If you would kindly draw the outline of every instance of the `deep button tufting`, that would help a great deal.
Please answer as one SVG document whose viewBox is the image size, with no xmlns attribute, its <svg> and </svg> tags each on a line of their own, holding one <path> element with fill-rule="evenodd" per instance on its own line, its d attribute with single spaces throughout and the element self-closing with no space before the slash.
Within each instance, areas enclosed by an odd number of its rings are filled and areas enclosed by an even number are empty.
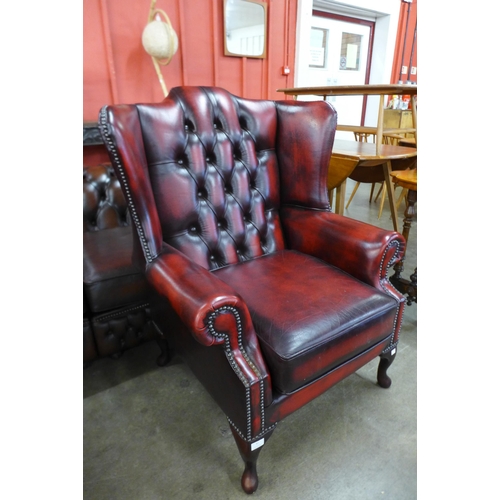
<svg viewBox="0 0 500 500">
<path fill-rule="evenodd" d="M 197 231 L 197 227 L 195 226 L 191 226 L 189 229 L 190 232 L 192 233 L 196 233 Z"/>
<path fill-rule="evenodd" d="M 227 221 L 225 219 L 221 219 L 217 222 L 217 226 L 220 228 L 226 228 L 227 226 Z"/>
<path fill-rule="evenodd" d="M 214 255 L 210 255 L 209 259 L 212 261 L 215 261 L 215 256 Z"/>
<path fill-rule="evenodd" d="M 178 162 L 178 163 L 182 165 L 184 163 L 183 159 L 179 159 Z"/>
</svg>

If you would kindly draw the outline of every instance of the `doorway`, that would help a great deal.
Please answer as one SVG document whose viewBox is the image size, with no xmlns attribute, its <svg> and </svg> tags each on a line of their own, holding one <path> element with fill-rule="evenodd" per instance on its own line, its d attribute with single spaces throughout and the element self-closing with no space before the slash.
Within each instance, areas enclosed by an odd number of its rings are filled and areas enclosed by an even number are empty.
<svg viewBox="0 0 500 500">
<path fill-rule="evenodd" d="M 346 33 L 364 34 L 366 39 L 367 29 L 358 21 L 367 21 L 371 28 L 366 64 L 362 66 L 367 70 L 361 83 L 378 84 L 390 83 L 393 68 L 394 50 L 397 37 L 401 0 L 297 0 L 297 33 L 294 87 L 299 87 L 341 84 L 350 80 L 345 80 L 358 72 L 354 70 L 340 71 L 340 50 L 337 44 L 337 66 L 333 63 L 337 76 L 331 74 L 324 68 L 310 68 L 311 58 L 317 61 L 321 51 L 311 50 L 311 27 L 326 28 L 316 23 L 325 22 L 317 17 L 326 18 L 328 14 L 336 15 L 336 21 L 342 21 Z M 379 96 L 368 96 L 365 115 L 360 114 L 363 112 L 362 97 L 347 96 L 349 97 L 337 97 L 333 103 L 339 114 L 339 123 L 351 123 L 353 120 L 355 125 L 376 126 L 379 106 Z M 343 110 L 342 100 L 357 108 L 355 118 L 349 118 L 348 111 Z M 355 54 L 352 46 L 348 55 L 346 47 L 343 57 L 351 56 L 350 63 Z M 352 134 L 347 133 L 344 139 L 353 140 Z M 340 138 L 345 134 L 337 130 L 336 137 Z M 360 51 L 360 68 L 363 55 Z M 359 99 L 357 105 L 353 104 L 355 99 Z M 357 45 L 359 40 L 350 45 Z M 360 33 L 356 29 L 365 30 Z M 317 73 L 310 73 L 311 69 Z M 314 43 L 319 44 L 317 39 Z"/>
<path fill-rule="evenodd" d="M 311 20 L 309 61 L 305 86 L 358 85 L 369 83 L 371 56 L 373 48 L 373 42 L 374 22 L 318 11 L 314 11 Z M 362 96 L 333 96 L 327 98 L 336 108 L 338 115 L 338 122 L 344 125 L 364 125 L 366 108 L 366 99 Z M 352 133 L 338 131 L 336 137 L 340 138 L 353 139 Z"/>
</svg>

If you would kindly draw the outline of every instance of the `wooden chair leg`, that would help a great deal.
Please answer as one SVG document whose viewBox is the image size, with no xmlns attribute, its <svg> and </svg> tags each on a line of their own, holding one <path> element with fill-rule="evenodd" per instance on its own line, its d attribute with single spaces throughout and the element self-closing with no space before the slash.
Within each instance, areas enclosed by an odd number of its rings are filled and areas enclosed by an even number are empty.
<svg viewBox="0 0 500 500">
<path fill-rule="evenodd" d="M 380 187 L 377 193 L 374 201 L 377 202 L 377 201 L 379 197 L 379 196 L 383 190 L 384 186 L 384 185 L 385 184 L 381 183 Z M 371 199 L 370 200 L 371 202 Z"/>
<path fill-rule="evenodd" d="M 390 378 L 387 374 L 387 370 L 395 359 L 397 349 L 395 347 L 387 353 L 380 355 L 380 360 L 377 373 L 377 381 L 379 385 L 383 388 L 389 388 L 392 382 Z"/>
<path fill-rule="evenodd" d="M 407 196 L 408 190 L 407 188 L 403 188 L 399 197 L 396 203 L 396 208 L 399 209 L 399 207 L 403 199 Z"/>
<path fill-rule="evenodd" d="M 169 362 L 171 359 L 171 354 L 170 349 L 168 343 L 165 339 L 160 337 L 160 338 L 155 339 L 159 347 L 161 352 L 156 361 L 157 365 L 161 367 L 166 366 Z"/>
<path fill-rule="evenodd" d="M 361 182 L 357 182 L 352 192 L 347 204 L 345 208 L 348 209 L 349 206 L 355 194 L 359 187 L 360 183 Z"/>
<path fill-rule="evenodd" d="M 382 186 L 382 191 L 380 205 L 378 217 L 378 219 L 380 219 L 382 214 L 383 209 L 386 195 L 387 190 L 386 185 L 384 182 Z"/>
<path fill-rule="evenodd" d="M 375 186 L 375 183 L 372 183 L 371 185 L 370 194 L 370 199 L 369 197 L 370 204 L 372 202 L 373 194 Z"/>
<path fill-rule="evenodd" d="M 241 484 L 244 491 L 248 494 L 254 493 L 258 487 L 258 479 L 256 463 L 260 452 L 262 448 L 274 431 L 274 427 L 269 430 L 259 439 L 252 443 L 244 440 L 234 428 L 230 425 L 231 430 L 241 456 L 245 464 L 245 468 L 241 480 Z"/>
</svg>

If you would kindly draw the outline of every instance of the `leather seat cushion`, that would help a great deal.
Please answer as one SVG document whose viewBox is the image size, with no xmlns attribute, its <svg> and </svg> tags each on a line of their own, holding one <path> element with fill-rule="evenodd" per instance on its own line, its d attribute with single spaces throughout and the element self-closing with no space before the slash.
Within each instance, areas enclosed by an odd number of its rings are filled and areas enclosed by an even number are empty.
<svg viewBox="0 0 500 500">
<path fill-rule="evenodd" d="M 135 263 L 133 259 L 133 239 L 131 226 L 125 226 L 93 232 L 83 232 L 83 278 L 84 290 L 90 310 L 95 313 L 101 312 L 139 302 L 148 300 L 148 286 L 140 263 Z"/>
<path fill-rule="evenodd" d="M 387 338 L 393 333 L 395 313 L 399 303 L 387 295 L 316 258 L 290 250 L 285 250 L 213 271 L 215 275 L 228 284 L 243 297 L 249 309 L 260 344 L 271 374 L 273 389 L 280 393 L 289 394 Z"/>
</svg>

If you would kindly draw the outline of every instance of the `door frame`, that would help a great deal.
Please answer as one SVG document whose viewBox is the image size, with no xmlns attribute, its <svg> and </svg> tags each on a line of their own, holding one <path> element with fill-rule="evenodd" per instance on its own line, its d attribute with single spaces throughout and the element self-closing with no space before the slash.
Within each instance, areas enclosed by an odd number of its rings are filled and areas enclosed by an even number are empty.
<svg viewBox="0 0 500 500">
<path fill-rule="evenodd" d="M 401 0 L 297 0 L 297 13 L 296 36 L 294 82 L 293 87 L 307 86 L 307 76 L 309 65 L 309 51 L 310 33 L 313 11 L 321 9 L 323 13 L 330 13 L 363 19 L 375 22 L 372 59 L 369 84 L 390 84 L 393 68 L 394 54 L 398 31 Z M 369 125 L 377 123 L 379 100 L 370 97 L 367 101 L 365 122 Z"/>
<path fill-rule="evenodd" d="M 352 24 L 357 24 L 368 27 L 370 30 L 369 35 L 367 55 L 367 59 L 364 84 L 368 84 L 370 80 L 370 76 L 372 61 L 373 46 L 375 27 L 375 22 L 347 16 L 313 9 L 312 14 L 313 16 L 351 23 Z M 361 126 L 365 125 L 367 98 L 366 94 L 363 98 L 361 117 Z"/>
</svg>

